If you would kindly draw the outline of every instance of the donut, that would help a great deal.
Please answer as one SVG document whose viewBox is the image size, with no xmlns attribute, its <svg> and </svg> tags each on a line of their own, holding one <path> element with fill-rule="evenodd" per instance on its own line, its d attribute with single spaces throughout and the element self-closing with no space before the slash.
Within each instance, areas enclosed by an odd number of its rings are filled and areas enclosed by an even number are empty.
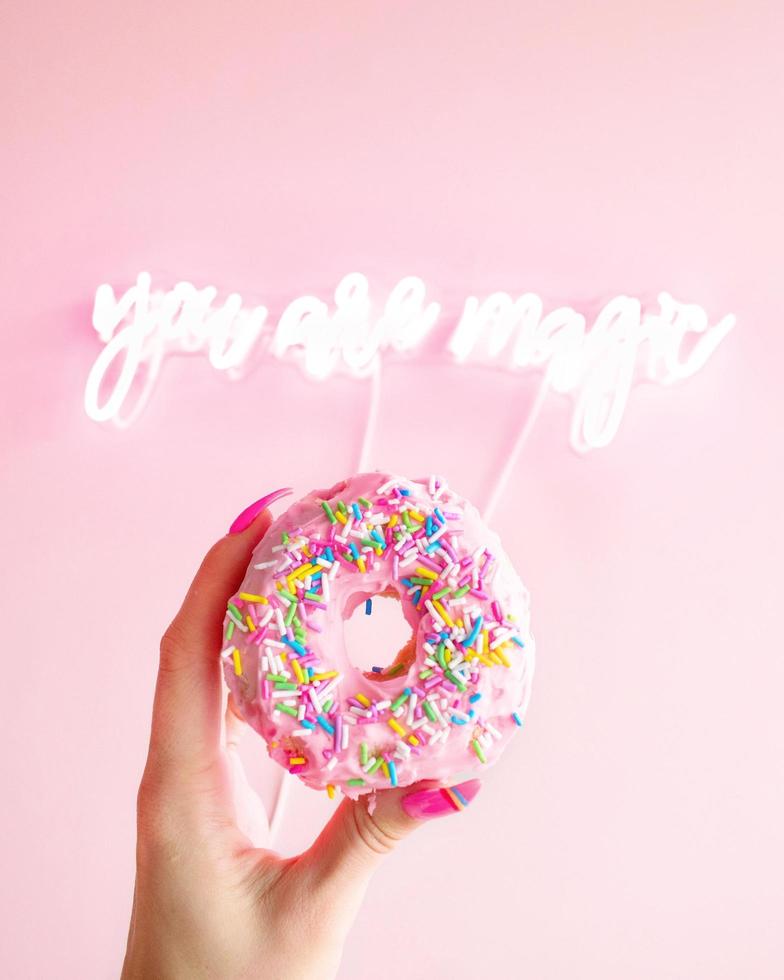
<svg viewBox="0 0 784 980">
<path fill-rule="evenodd" d="M 477 509 L 436 476 L 422 480 L 377 473 L 361 473 L 326 490 L 314 490 L 276 519 L 255 549 L 244 580 L 227 607 L 222 655 L 223 672 L 239 713 L 266 741 L 271 757 L 312 788 L 356 798 L 365 793 L 427 779 L 444 780 L 473 773 L 496 761 L 524 720 L 534 671 L 535 647 L 529 627 L 529 595 L 494 533 L 484 524 Z M 362 602 L 370 612 L 374 595 L 397 596 L 413 635 L 390 664 L 363 671 L 351 663 L 346 648 L 343 623 Z"/>
</svg>

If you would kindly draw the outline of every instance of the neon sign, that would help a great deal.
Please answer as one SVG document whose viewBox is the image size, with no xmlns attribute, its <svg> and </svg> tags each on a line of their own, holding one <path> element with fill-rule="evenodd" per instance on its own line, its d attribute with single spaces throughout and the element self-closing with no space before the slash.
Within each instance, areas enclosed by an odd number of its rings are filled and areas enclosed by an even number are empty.
<svg viewBox="0 0 784 980">
<path fill-rule="evenodd" d="M 119 297 L 107 283 L 97 288 L 92 323 L 104 346 L 90 370 L 83 399 L 90 419 L 126 426 L 137 417 L 150 395 L 163 359 L 174 353 L 204 354 L 215 369 L 236 377 L 256 357 L 297 362 L 310 377 L 324 379 L 338 371 L 377 380 L 384 357 L 419 351 L 435 332 L 443 311 L 439 303 L 427 301 L 424 281 L 411 275 L 398 281 L 380 308 L 371 302 L 369 282 L 360 272 L 346 275 L 336 287 L 333 306 L 310 294 L 292 300 L 273 325 L 266 307 L 245 308 L 237 292 L 216 304 L 217 289 L 180 282 L 169 291 L 151 291 L 151 275 L 141 272 L 135 284 Z M 730 314 L 711 325 L 703 307 L 679 302 L 665 292 L 659 293 L 657 309 L 644 310 L 639 299 L 618 295 L 600 308 L 589 328 L 586 316 L 565 305 L 545 313 L 543 299 L 531 292 L 518 297 L 498 291 L 482 300 L 469 296 L 444 348 L 455 364 L 481 364 L 511 371 L 538 371 L 541 377 L 537 408 L 549 390 L 570 396 L 574 401 L 570 439 L 580 452 L 607 445 L 617 433 L 635 380 L 645 380 L 665 386 L 692 375 L 702 367 L 736 323 Z"/>
</svg>

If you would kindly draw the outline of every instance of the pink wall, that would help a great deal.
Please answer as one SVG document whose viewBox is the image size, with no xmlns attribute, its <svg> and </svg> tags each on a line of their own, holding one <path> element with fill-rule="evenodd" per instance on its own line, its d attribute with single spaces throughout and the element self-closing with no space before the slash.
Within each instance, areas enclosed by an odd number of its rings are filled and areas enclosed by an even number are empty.
<svg viewBox="0 0 784 980">
<path fill-rule="evenodd" d="M 586 302 L 624 292 L 653 296 L 661 287 L 704 305 L 714 318 L 732 310 L 740 324 L 702 374 L 671 390 L 638 388 L 616 443 L 583 459 L 567 449 L 568 403 L 549 400 L 495 520 L 532 591 L 540 663 L 527 729 L 487 778 L 482 800 L 459 818 L 423 829 L 379 874 L 345 956 L 344 978 L 519 976 L 542 978 L 779 978 L 784 968 L 784 826 L 781 604 L 784 474 L 781 432 L 782 120 L 781 7 L 777 2 L 401 3 L 127 3 L 79 2 L 9 7 L 2 32 L 0 104 L 4 305 L 1 399 L 3 562 L 7 679 L 1 693 L 3 773 L 0 963 L 7 978 L 116 976 L 123 950 L 132 889 L 135 791 L 144 757 L 158 639 L 203 551 L 247 502 L 273 487 L 327 485 L 354 467 L 366 394 L 361 383 L 338 379 L 318 388 L 290 366 L 267 366 L 234 386 L 196 359 L 170 361 L 144 417 L 125 433 L 89 422 L 80 406 L 84 380 L 100 346 L 90 327 L 92 293 L 104 279 L 125 288 L 144 267 L 165 287 L 182 277 L 268 298 L 327 288 L 353 268 L 387 283 L 416 272 L 441 296 L 493 289 L 536 289 L 557 302 Z M 428 401 L 463 378 L 451 369 L 397 367 L 388 370 L 374 464 L 412 471 L 438 469 L 480 503 L 514 429 L 519 380 L 481 370 L 471 376 L 487 412 L 464 406 L 435 451 L 405 428 L 412 390 Z M 289 851 L 311 839 L 331 804 L 296 785 L 282 844 Z M 264 424 L 294 400 L 317 409 L 331 435 L 303 452 L 300 423 Z"/>
</svg>

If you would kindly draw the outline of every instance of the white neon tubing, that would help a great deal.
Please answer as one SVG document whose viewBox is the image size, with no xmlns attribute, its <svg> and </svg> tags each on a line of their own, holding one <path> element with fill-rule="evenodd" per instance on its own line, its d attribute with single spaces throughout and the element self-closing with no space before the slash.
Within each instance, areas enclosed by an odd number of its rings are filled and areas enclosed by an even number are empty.
<svg viewBox="0 0 784 980">
<path fill-rule="evenodd" d="M 290 774 L 284 770 L 281 770 L 279 778 L 278 788 L 273 804 L 269 822 L 270 834 L 270 842 L 274 844 L 282 823 L 288 801 L 290 785 Z"/>
<path fill-rule="evenodd" d="M 542 378 L 535 397 L 520 428 L 500 474 L 494 484 L 482 512 L 483 520 L 489 522 L 506 488 L 514 468 L 538 418 L 548 392 L 547 378 Z"/>
<path fill-rule="evenodd" d="M 370 377 L 370 394 L 366 419 L 359 456 L 357 463 L 356 472 L 363 473 L 369 465 L 371 448 L 376 427 L 379 410 L 381 383 L 381 364 L 378 360 Z"/>
<path fill-rule="evenodd" d="M 256 350 L 268 358 L 296 361 L 310 378 L 325 379 L 340 371 L 358 378 L 371 377 L 371 413 L 377 412 L 378 380 L 385 357 L 400 352 L 416 353 L 431 336 L 442 312 L 440 304 L 427 301 L 424 281 L 411 275 L 394 285 L 383 305 L 374 310 L 368 280 L 360 273 L 347 274 L 335 288 L 333 305 L 307 294 L 290 301 L 275 324 L 269 323 L 265 306 L 243 309 L 241 296 L 234 292 L 219 304 L 215 287 L 197 288 L 183 281 L 168 291 L 151 292 L 150 274 L 141 272 L 136 283 L 118 298 L 108 284 L 97 289 L 92 323 L 104 347 L 89 372 L 84 395 L 85 411 L 92 420 L 127 425 L 136 418 L 148 399 L 164 357 L 178 353 L 205 353 L 214 369 L 237 375 Z M 643 379 L 665 387 L 700 371 L 736 323 L 730 314 L 711 326 L 703 307 L 678 302 L 666 291 L 658 295 L 659 308 L 643 312 L 641 300 L 623 295 L 612 298 L 598 312 L 589 328 L 585 315 L 567 306 L 545 312 L 542 298 L 531 292 L 516 297 L 497 291 L 482 299 L 469 295 L 446 343 L 445 353 L 458 365 L 482 365 L 509 371 L 541 371 L 550 390 L 572 397 L 571 444 L 581 452 L 608 445 L 618 432 L 634 382 Z M 377 421 L 374 413 L 366 430 L 366 442 Z"/>
</svg>

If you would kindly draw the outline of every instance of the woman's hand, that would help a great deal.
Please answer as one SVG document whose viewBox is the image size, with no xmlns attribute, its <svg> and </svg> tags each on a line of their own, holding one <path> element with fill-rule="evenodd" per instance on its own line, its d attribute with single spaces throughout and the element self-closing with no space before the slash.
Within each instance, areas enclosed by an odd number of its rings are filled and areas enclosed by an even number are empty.
<svg viewBox="0 0 784 980">
<path fill-rule="evenodd" d="M 262 509 L 271 496 L 250 507 L 205 557 L 180 610 L 162 639 L 148 758 L 138 794 L 137 875 L 123 978 L 172 978 L 314 978 L 326 980 L 336 974 L 343 946 L 373 871 L 386 854 L 424 819 L 456 811 L 448 795 L 433 782 L 378 793 L 372 815 L 364 798 L 354 802 L 345 798 L 313 845 L 299 857 L 284 859 L 257 843 L 268 844 L 268 826 L 262 804 L 246 781 L 236 749 L 239 721 L 226 704 L 219 657 L 226 604 L 242 580 L 253 549 L 271 523 L 268 511 Z M 479 791 L 477 779 L 456 787 L 467 802 Z"/>
</svg>

